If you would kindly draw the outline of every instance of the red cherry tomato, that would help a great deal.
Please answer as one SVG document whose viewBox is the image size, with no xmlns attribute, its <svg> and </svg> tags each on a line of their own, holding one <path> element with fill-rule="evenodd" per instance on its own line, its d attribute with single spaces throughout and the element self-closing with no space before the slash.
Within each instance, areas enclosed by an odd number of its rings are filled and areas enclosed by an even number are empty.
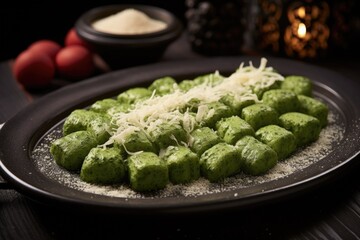
<svg viewBox="0 0 360 240">
<path fill-rule="evenodd" d="M 27 50 L 18 55 L 18 56 L 15 60 L 13 67 L 13 73 L 17 81 L 25 87 L 28 88 L 40 88 L 48 86 L 53 78 L 55 73 L 55 68 L 53 60 L 46 54 L 42 52 L 38 52 Z"/>
<path fill-rule="evenodd" d="M 80 45 L 85 47 L 89 49 L 90 49 L 89 45 L 83 40 L 81 39 L 74 28 L 71 28 L 66 35 L 65 40 L 65 46 L 76 45 Z"/>
<path fill-rule="evenodd" d="M 42 52 L 48 55 L 51 59 L 55 60 L 56 54 L 60 51 L 61 47 L 57 42 L 50 40 L 45 39 L 43 40 L 39 40 L 31 44 L 28 48 L 28 50 L 39 52 Z"/>
<path fill-rule="evenodd" d="M 78 45 L 71 45 L 63 48 L 59 51 L 57 55 L 55 60 L 57 69 L 59 74 L 64 77 L 75 80 L 79 80 L 88 77 L 92 75 L 95 69 L 93 58 L 93 54 L 86 48 L 82 46 Z"/>
</svg>

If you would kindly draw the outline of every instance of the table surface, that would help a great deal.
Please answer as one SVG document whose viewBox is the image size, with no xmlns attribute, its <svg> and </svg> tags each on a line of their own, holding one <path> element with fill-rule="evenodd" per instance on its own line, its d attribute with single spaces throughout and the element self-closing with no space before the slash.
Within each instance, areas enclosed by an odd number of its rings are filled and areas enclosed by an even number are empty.
<svg viewBox="0 0 360 240">
<path fill-rule="evenodd" d="M 248 209 L 234 209 L 230 211 L 188 216 L 129 216 L 87 213 L 50 206 L 32 200 L 11 189 L 0 189 L 0 239 L 107 239 L 129 235 L 136 237 L 145 236 L 149 239 L 230 239 L 234 238 L 255 239 L 360 239 L 360 184 L 359 163 L 354 168 L 325 185 L 315 190 L 302 194 L 298 197 Z M 0 123 L 7 121 L 20 110 L 32 102 L 68 83 L 58 79 L 49 91 L 27 92 L 18 85 L 12 76 L 11 69 L 12 60 L 0 64 Z M 337 71 L 349 78 L 360 81 L 360 61 L 351 59 L 347 60 L 343 58 L 314 62 L 313 64 Z M 205 57 L 191 51 L 184 35 L 169 47 L 161 61 L 185 60 Z M 354 161 L 360 161 L 359 157 Z"/>
</svg>

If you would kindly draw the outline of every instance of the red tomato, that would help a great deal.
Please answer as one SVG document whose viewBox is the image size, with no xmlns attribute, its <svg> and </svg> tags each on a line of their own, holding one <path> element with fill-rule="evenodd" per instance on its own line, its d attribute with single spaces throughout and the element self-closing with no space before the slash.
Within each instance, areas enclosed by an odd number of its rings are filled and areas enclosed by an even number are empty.
<svg viewBox="0 0 360 240">
<path fill-rule="evenodd" d="M 64 77 L 75 80 L 79 80 L 88 77 L 92 75 L 95 69 L 93 58 L 93 54 L 86 48 L 82 46 L 78 45 L 71 45 L 63 48 L 59 51 L 57 55 L 55 60 L 57 69 L 59 74 Z"/>
<path fill-rule="evenodd" d="M 80 45 L 85 47 L 89 49 L 90 49 L 89 45 L 83 40 L 81 39 L 77 33 L 74 28 L 71 28 L 66 35 L 65 40 L 65 46 L 76 45 Z"/>
<path fill-rule="evenodd" d="M 61 47 L 57 42 L 50 40 L 49 40 L 43 39 L 45 40 L 40 40 L 33 43 L 28 47 L 28 50 L 39 52 L 42 52 L 48 55 L 51 59 L 55 60 L 56 54 L 60 51 Z"/>
<path fill-rule="evenodd" d="M 13 73 L 18 82 L 22 84 L 25 88 L 41 88 L 49 85 L 55 74 L 55 68 L 53 60 L 46 54 L 42 52 L 37 52 L 28 50 L 19 54 L 14 63 L 13 68 Z"/>
</svg>

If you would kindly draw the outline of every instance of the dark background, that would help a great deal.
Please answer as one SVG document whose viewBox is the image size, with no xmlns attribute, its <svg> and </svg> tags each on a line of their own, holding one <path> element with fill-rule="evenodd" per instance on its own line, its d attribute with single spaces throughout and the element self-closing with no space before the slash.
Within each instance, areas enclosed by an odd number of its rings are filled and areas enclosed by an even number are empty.
<svg viewBox="0 0 360 240">
<path fill-rule="evenodd" d="M 180 20 L 184 21 L 185 4 L 185 0 L 134 0 L 130 1 L 97 1 L 97 4 L 90 1 L 76 2 L 70 3 L 66 1 L 25 1 L 21 2 L 17 1 L 7 1 L 6 5 L 0 7 L 0 61 L 2 61 L 14 58 L 22 51 L 26 49 L 31 43 L 37 40 L 44 39 L 54 40 L 63 46 L 65 36 L 69 29 L 73 26 L 80 15 L 92 8 L 99 6 L 111 4 L 122 4 L 131 3 L 152 5 L 161 7 L 167 9 L 176 15 Z"/>
<path fill-rule="evenodd" d="M 14 58 L 36 40 L 45 39 L 53 40 L 63 45 L 66 34 L 74 25 L 77 19 L 84 13 L 92 8 L 104 5 L 117 4 L 143 4 L 156 6 L 167 9 L 178 17 L 186 27 L 185 11 L 187 10 L 186 5 L 186 0 L 138 0 L 98 1 L 95 3 L 88 1 L 70 3 L 65 1 L 55 0 L 57 1 L 8 1 L 0 7 L 0 61 L 5 61 Z M 330 44 L 327 57 L 335 58 L 342 57 L 348 57 L 358 59 L 360 48 L 360 1 L 352 0 L 328 0 L 331 12 L 328 22 L 331 31 L 331 35 L 329 39 Z M 243 0 L 243 2 L 246 6 L 257 1 Z M 286 3 L 293 1 L 281 0 L 273 1 L 268 2 L 283 2 L 285 8 Z M 244 14 L 251 14 L 249 10 L 245 10 Z M 245 24 L 251 25 L 248 18 Z M 252 44 L 256 44 L 256 38 Z"/>
</svg>

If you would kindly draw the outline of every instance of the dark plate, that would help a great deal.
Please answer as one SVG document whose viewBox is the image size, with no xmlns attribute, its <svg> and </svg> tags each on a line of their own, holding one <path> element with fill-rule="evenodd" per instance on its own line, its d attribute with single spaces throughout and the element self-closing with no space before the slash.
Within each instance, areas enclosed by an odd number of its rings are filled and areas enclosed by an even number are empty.
<svg viewBox="0 0 360 240">
<path fill-rule="evenodd" d="M 341 173 L 353 164 L 355 156 L 360 152 L 359 130 L 360 122 L 359 104 L 360 106 L 359 84 L 344 77 L 335 72 L 300 62 L 275 58 L 268 58 L 268 65 L 272 66 L 285 75 L 294 74 L 305 75 L 311 78 L 315 84 L 314 92 L 316 97 L 323 99 L 337 116 L 337 124 L 343 126 L 342 134 L 336 142 L 334 147 L 325 157 L 306 168 L 279 179 L 258 184 L 243 188 L 235 188 L 230 190 L 193 197 L 176 196 L 157 198 L 122 198 L 90 193 L 75 189 L 49 178 L 47 174 L 39 170 L 31 155 L 34 148 L 49 131 L 59 125 L 64 118 L 74 109 L 85 107 L 99 99 L 115 96 L 121 91 L 136 86 L 148 86 L 150 82 L 157 78 L 168 75 L 180 80 L 219 70 L 221 74 L 231 73 L 244 61 L 246 65 L 251 60 L 256 67 L 260 62 L 260 58 L 242 57 L 218 58 L 202 60 L 160 63 L 113 72 L 65 87 L 40 99 L 26 108 L 5 124 L 0 133 L 0 164 L 2 176 L 17 190 L 33 199 L 43 202 L 82 209 L 90 209 L 94 211 L 139 214 L 187 213 L 202 212 L 254 206 L 281 200 L 320 186 L 329 180 L 334 180 Z M 38 161 L 50 161 L 44 158 Z"/>
</svg>

